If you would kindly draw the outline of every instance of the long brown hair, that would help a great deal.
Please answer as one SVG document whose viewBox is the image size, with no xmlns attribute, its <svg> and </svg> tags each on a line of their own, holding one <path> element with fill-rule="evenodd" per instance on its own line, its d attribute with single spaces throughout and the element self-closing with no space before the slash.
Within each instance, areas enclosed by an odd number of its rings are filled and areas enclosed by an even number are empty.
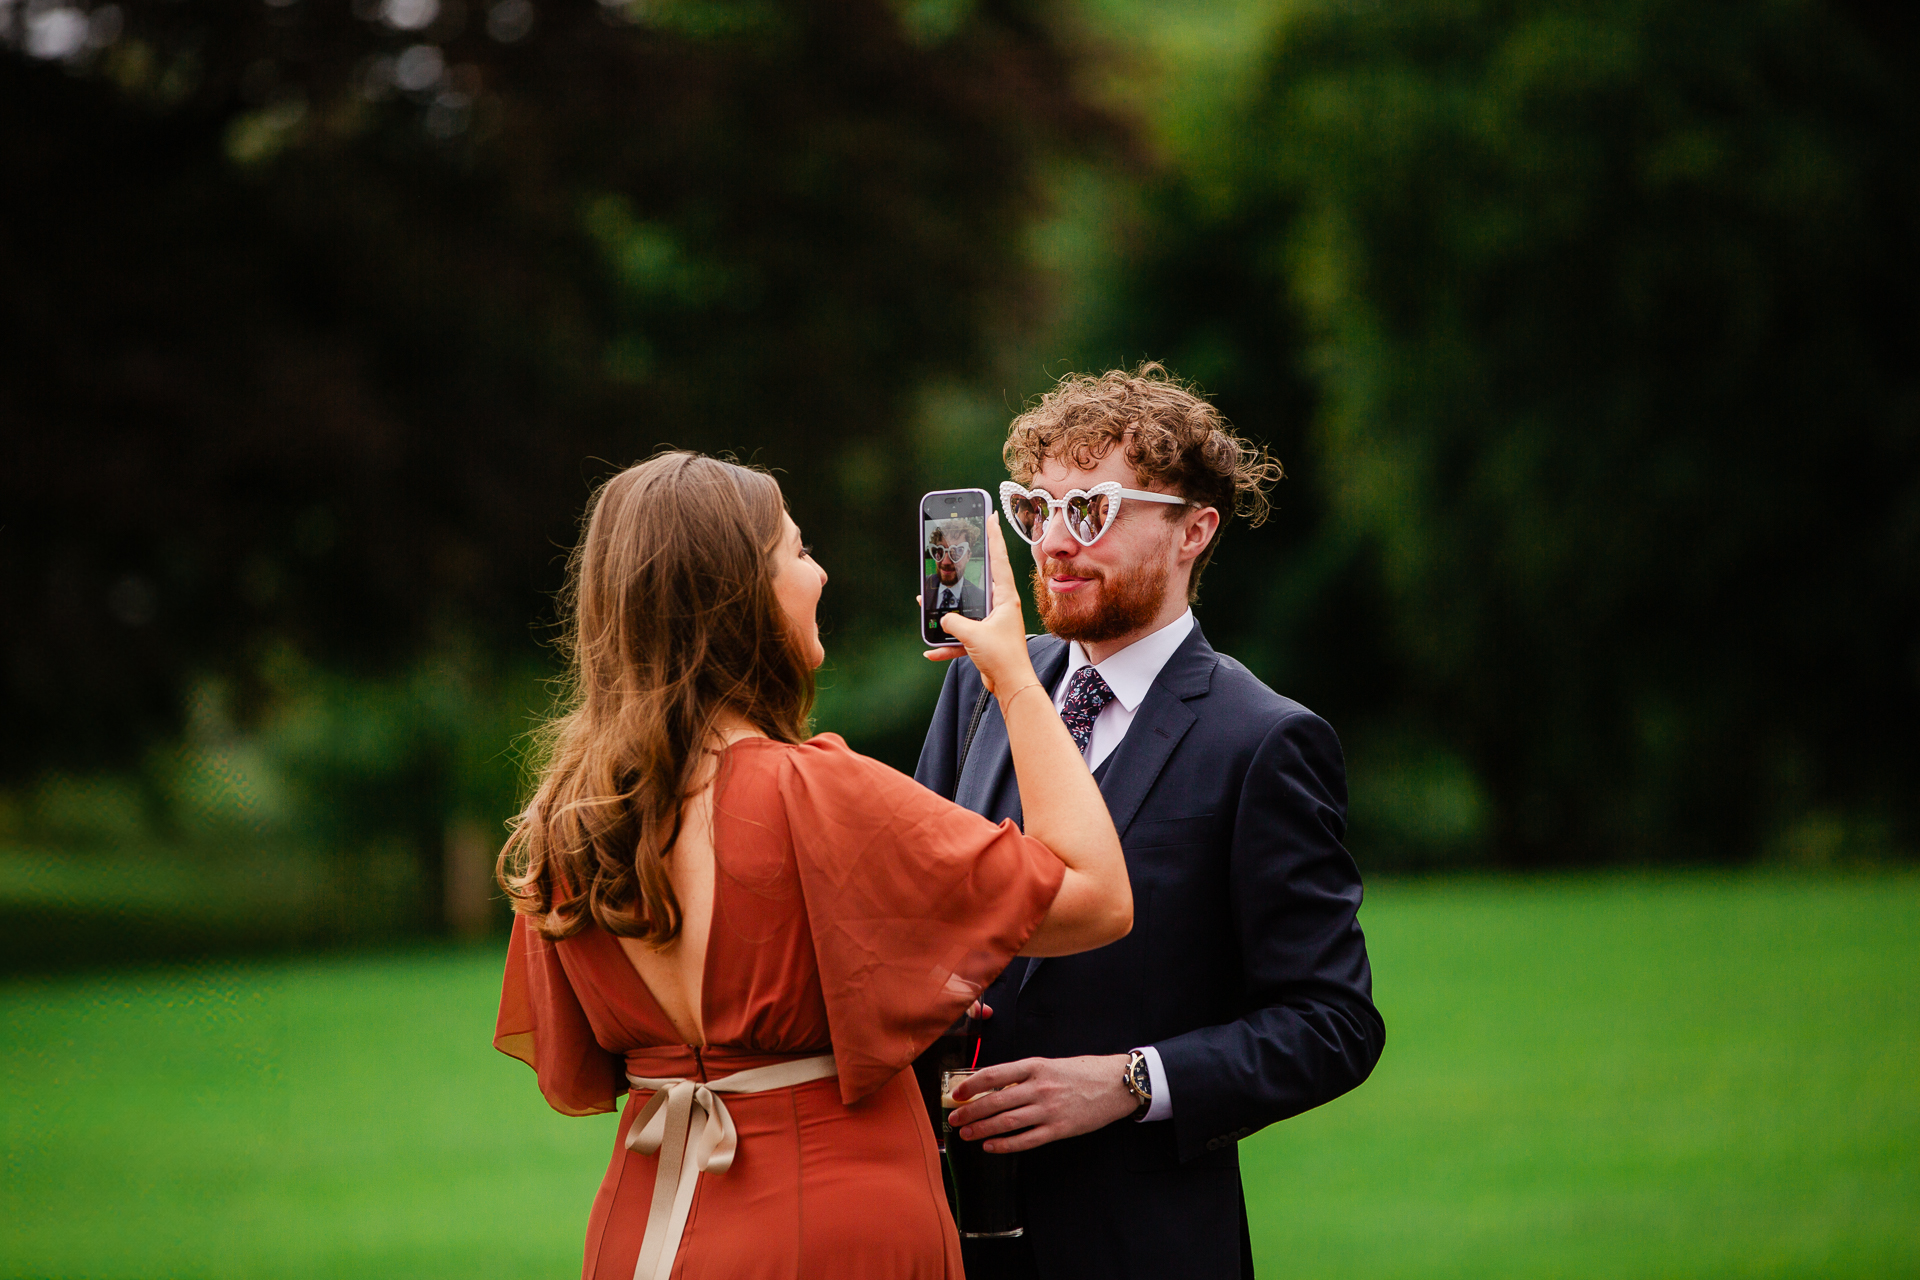
<svg viewBox="0 0 1920 1280">
<path fill-rule="evenodd" d="M 813 671 L 789 629 L 773 585 L 772 554 L 783 535 L 784 500 L 774 478 L 762 471 L 678 450 L 628 468 L 604 483 L 590 503 L 584 534 L 571 557 L 563 607 L 568 675 L 562 710 L 541 732 L 545 761 L 537 789 L 500 855 L 496 873 L 514 908 L 547 938 L 566 938 L 594 922 L 615 934 L 662 944 L 678 936 L 683 916 L 663 861 L 678 835 L 683 806 L 702 775 L 703 750 L 715 739 L 719 718 L 730 711 L 774 739 L 795 743 L 805 737 L 814 693 Z"/>
</svg>

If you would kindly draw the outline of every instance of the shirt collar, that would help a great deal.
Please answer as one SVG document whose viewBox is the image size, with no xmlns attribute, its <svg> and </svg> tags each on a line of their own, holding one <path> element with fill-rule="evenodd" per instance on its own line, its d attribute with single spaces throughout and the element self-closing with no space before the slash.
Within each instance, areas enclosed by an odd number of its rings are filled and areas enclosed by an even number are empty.
<svg viewBox="0 0 1920 1280">
<path fill-rule="evenodd" d="M 1163 667 L 1196 624 L 1190 608 L 1172 622 L 1111 655 L 1103 663 L 1091 664 L 1085 651 L 1077 640 L 1071 643 L 1066 678 L 1082 666 L 1093 665 L 1123 708 L 1130 713 L 1136 710 Z"/>
</svg>

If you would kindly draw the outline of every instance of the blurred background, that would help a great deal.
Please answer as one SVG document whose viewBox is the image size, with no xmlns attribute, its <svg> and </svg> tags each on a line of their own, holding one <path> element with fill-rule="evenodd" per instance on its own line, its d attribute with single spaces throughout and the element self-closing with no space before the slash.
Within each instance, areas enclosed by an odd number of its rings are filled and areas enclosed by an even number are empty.
<svg viewBox="0 0 1920 1280">
<path fill-rule="evenodd" d="M 611 1128 L 545 1114 L 524 1072 L 486 1048 L 504 919 L 490 865 L 524 790 L 526 737 L 553 701 L 555 592 L 591 488 L 667 443 L 774 467 L 830 581 L 817 726 L 910 770 L 939 681 L 915 636 L 914 499 L 930 487 L 997 486 L 1006 422 L 1059 374 L 1162 360 L 1285 462 L 1273 521 L 1227 529 L 1197 610 L 1211 640 L 1341 731 L 1388 1055 L 1362 1091 L 1242 1145 L 1262 1275 L 1920 1275 L 1920 875 L 1920 16 L 1891 0 L 835 0 L 0 0 L 0 902 L 3 1273 L 22 1276 L 566 1274 Z"/>
</svg>

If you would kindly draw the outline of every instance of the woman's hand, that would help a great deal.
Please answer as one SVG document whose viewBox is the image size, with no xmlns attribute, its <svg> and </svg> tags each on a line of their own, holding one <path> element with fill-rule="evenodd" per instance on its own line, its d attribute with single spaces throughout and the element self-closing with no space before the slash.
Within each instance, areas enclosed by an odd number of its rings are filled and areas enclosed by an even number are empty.
<svg viewBox="0 0 1920 1280">
<path fill-rule="evenodd" d="M 1024 683 L 1037 683 L 1027 648 L 1022 602 L 1000 524 L 997 511 L 986 527 L 994 606 L 984 620 L 975 621 L 954 610 L 942 615 L 941 628 L 961 642 L 961 648 L 947 647 L 926 651 L 927 659 L 944 662 L 965 653 L 975 663 L 987 688 L 995 693 L 1018 691 Z"/>
</svg>

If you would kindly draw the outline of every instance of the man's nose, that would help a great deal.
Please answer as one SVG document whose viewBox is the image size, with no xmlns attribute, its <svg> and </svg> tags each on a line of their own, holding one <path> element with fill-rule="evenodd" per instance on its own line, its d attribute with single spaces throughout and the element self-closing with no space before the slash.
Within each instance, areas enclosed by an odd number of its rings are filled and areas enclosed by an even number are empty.
<svg viewBox="0 0 1920 1280">
<path fill-rule="evenodd" d="M 1049 512 L 1049 520 L 1037 549 L 1046 557 L 1068 559 L 1075 555 L 1080 548 L 1078 543 L 1067 530 L 1065 512 Z"/>
</svg>

